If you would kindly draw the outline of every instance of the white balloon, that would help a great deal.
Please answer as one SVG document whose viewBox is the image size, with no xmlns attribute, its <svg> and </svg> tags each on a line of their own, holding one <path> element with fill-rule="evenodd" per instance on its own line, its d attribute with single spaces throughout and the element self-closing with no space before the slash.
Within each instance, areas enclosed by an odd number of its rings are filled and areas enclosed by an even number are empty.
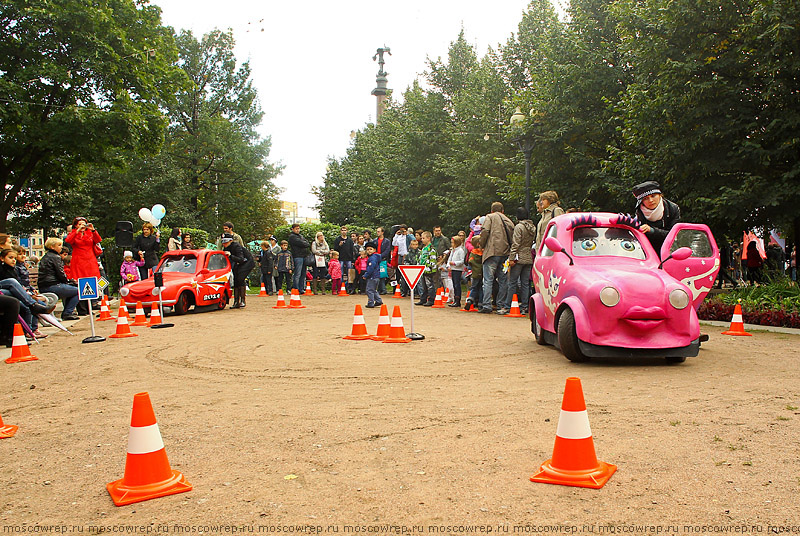
<svg viewBox="0 0 800 536">
<path fill-rule="evenodd" d="M 152 215 L 151 211 L 147 208 L 142 207 L 144 208 L 141 208 L 138 214 L 141 219 L 146 222 L 150 221 L 152 217 Z"/>
<path fill-rule="evenodd" d="M 161 221 L 161 219 L 156 219 L 155 217 L 152 221 L 152 223 L 156 228 L 160 225 Z"/>
</svg>

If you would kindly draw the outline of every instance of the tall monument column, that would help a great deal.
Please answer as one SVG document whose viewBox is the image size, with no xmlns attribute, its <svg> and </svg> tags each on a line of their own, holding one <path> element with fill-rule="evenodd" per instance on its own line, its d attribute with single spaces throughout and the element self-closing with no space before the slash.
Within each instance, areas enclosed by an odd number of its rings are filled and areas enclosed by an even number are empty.
<svg viewBox="0 0 800 536">
<path fill-rule="evenodd" d="M 377 101 L 376 106 L 376 124 L 379 120 L 386 108 L 386 101 L 389 90 L 387 88 L 387 74 L 384 70 L 384 66 L 385 62 L 384 57 L 384 53 L 391 55 L 390 48 L 385 46 L 381 48 L 378 48 L 376 53 L 373 57 L 373 61 L 378 61 L 379 65 L 379 70 L 376 77 L 376 87 L 372 90 L 371 94 L 376 96 Z"/>
</svg>

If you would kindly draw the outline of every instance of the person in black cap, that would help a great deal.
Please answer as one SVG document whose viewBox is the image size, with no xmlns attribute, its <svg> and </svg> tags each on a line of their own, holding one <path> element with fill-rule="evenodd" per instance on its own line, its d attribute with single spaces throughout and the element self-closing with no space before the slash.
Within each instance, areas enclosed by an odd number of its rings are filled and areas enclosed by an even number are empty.
<svg viewBox="0 0 800 536">
<path fill-rule="evenodd" d="M 220 239 L 224 252 L 228 255 L 230 260 L 234 277 L 233 287 L 234 293 L 234 303 L 230 308 L 244 308 L 246 305 L 246 287 L 247 277 L 255 265 L 255 261 L 250 251 L 235 241 L 234 236 L 230 233 L 223 233 Z"/>
<path fill-rule="evenodd" d="M 680 209 L 678 205 L 668 200 L 663 198 L 659 183 L 653 181 L 647 181 L 633 187 L 633 193 L 637 200 L 636 215 L 641 224 L 640 230 L 645 233 L 655 251 L 659 255 L 663 243 L 672 227 L 680 221 Z"/>
</svg>

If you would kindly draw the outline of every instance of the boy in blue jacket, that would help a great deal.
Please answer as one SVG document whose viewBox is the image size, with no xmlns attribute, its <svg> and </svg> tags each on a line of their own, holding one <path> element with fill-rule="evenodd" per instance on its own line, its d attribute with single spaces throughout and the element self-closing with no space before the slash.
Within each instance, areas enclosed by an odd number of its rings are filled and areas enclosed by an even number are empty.
<svg viewBox="0 0 800 536">
<path fill-rule="evenodd" d="M 380 279 L 380 265 L 382 258 L 380 254 L 376 253 L 376 246 L 374 242 L 368 242 L 365 248 L 368 256 L 367 268 L 364 274 L 364 278 L 366 281 L 366 287 L 368 298 L 367 308 L 373 308 L 383 304 L 377 290 Z"/>
</svg>

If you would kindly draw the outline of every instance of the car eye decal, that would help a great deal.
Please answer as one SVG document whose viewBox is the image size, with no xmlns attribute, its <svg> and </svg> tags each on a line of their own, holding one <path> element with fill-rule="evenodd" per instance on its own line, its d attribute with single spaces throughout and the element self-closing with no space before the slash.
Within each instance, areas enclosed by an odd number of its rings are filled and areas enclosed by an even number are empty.
<svg viewBox="0 0 800 536">
<path fill-rule="evenodd" d="M 621 242 L 621 246 L 623 250 L 630 252 L 635 251 L 636 247 L 634 243 L 628 240 L 624 240 L 622 241 Z"/>
<path fill-rule="evenodd" d="M 586 251 L 592 251 L 596 249 L 597 245 L 596 241 L 592 239 L 584 239 L 580 244 L 581 248 Z"/>
</svg>

